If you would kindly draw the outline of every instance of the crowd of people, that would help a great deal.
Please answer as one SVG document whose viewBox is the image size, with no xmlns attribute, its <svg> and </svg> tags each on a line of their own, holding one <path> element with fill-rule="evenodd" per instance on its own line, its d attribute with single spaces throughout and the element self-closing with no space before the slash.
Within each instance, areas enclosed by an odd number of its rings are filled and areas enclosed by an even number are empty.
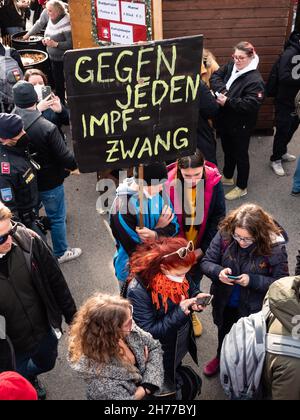
<svg viewBox="0 0 300 420">
<path fill-rule="evenodd" d="M 168 165 L 162 162 L 144 165 L 142 181 L 137 167 L 132 176 L 119 185 L 110 213 L 110 227 L 116 243 L 114 266 L 120 289 L 120 297 L 98 293 L 88 299 L 78 310 L 60 267 L 62 263 L 78 258 L 82 252 L 80 248 L 70 248 L 67 238 L 64 181 L 66 176 L 79 174 L 75 157 L 66 144 L 63 128 L 69 121 L 63 66 L 63 53 L 72 47 L 71 26 L 66 4 L 56 0 L 46 2 L 5 0 L 0 7 L 1 30 L 8 35 L 24 31 L 29 6 L 35 11 L 34 25 L 24 36 L 24 40 L 44 29 L 44 41 L 51 63 L 51 75 L 45 75 L 40 69 L 25 70 L 17 52 L 11 48 L 8 55 L 16 64 L 19 76 L 1 98 L 0 129 L 0 279 L 1 283 L 0 314 L 6 321 L 5 337 L 0 336 L 0 378 L 0 399 L 46 399 L 46 391 L 37 376 L 53 369 L 58 355 L 58 338 L 62 330 L 62 318 L 70 326 L 68 360 L 70 367 L 87 383 L 87 398 L 91 400 L 116 399 L 137 400 L 167 398 L 178 399 L 195 398 L 201 390 L 200 372 L 183 363 L 187 353 L 198 364 L 196 337 L 202 334 L 201 313 L 212 303 L 213 320 L 218 330 L 218 348 L 203 368 L 203 374 L 210 378 L 219 372 L 222 345 L 226 335 L 239 319 L 261 311 L 267 295 L 273 318 L 270 330 L 281 336 L 292 336 L 291 317 L 300 315 L 300 298 L 299 277 L 289 277 L 287 249 L 288 234 L 278 220 L 257 204 L 245 203 L 227 214 L 225 202 L 239 199 L 247 195 L 250 169 L 249 146 L 260 108 L 265 98 L 265 85 L 259 70 L 259 56 L 250 42 L 238 42 L 228 63 L 220 68 L 210 50 L 204 50 L 201 75 L 197 148 L 195 153 Z M 295 111 L 294 99 L 300 88 L 300 81 L 292 78 L 292 58 L 299 50 L 300 33 L 292 33 L 278 64 L 278 89 L 275 95 L 276 129 L 271 166 L 276 175 L 285 175 L 282 162 L 297 160 L 287 151 L 288 144 L 299 125 L 299 118 Z M 288 388 L 299 376 L 300 358 L 267 354 L 263 382 L 270 399 L 286 399 L 290 396 Z M 220 172 L 216 154 L 216 130 L 219 134 L 224 154 L 224 167 Z M 291 190 L 294 196 L 300 195 L 300 157 Z M 282 284 L 286 291 L 289 319 L 281 305 L 282 294 L 276 292 L 276 284 Z M 201 281 L 205 274 L 211 281 L 210 294 L 201 292 Z M 53 92 L 45 98 L 42 93 L 48 84 L 48 76 L 53 80 Z M 7 57 L 8 48 L 0 43 L 0 57 Z M 292 399 L 300 399 L 299 379 Z M 300 276 L 300 252 L 295 274 Z M 223 186 L 235 187 L 225 196 Z M 51 234 L 51 246 L 47 237 L 47 228 Z M 39 217 L 42 207 L 47 217 Z M 281 369 L 288 358 L 289 365 Z M 24 391 L 15 391 L 17 385 Z M 141 180 L 143 184 L 141 204 Z"/>
</svg>

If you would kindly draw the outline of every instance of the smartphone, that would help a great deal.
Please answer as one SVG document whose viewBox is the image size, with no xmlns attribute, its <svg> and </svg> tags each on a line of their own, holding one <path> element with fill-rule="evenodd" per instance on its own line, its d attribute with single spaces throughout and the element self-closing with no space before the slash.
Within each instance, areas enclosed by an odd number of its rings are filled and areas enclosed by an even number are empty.
<svg viewBox="0 0 300 420">
<path fill-rule="evenodd" d="M 51 86 L 42 86 L 41 93 L 42 91 L 42 98 L 43 100 L 50 96 L 52 91 L 51 88 Z"/>
<path fill-rule="evenodd" d="M 209 295 L 201 298 L 197 298 L 196 303 L 197 305 L 206 306 L 210 305 L 214 296 L 213 295 Z"/>
<path fill-rule="evenodd" d="M 227 275 L 228 278 L 232 280 L 240 280 L 241 276 L 237 276 Z"/>
</svg>

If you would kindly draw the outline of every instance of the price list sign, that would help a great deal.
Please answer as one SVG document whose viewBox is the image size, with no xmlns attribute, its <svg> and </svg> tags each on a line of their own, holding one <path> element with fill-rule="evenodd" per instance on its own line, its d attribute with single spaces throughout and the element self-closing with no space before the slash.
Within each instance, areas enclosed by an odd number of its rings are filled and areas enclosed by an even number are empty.
<svg viewBox="0 0 300 420">
<path fill-rule="evenodd" d="M 149 26 L 151 26 L 151 0 L 136 0 L 132 1 L 114 0 L 94 0 L 94 9 L 93 9 L 97 40 L 101 43 L 110 43 L 122 45 L 128 45 L 136 42 L 149 40 Z"/>
</svg>

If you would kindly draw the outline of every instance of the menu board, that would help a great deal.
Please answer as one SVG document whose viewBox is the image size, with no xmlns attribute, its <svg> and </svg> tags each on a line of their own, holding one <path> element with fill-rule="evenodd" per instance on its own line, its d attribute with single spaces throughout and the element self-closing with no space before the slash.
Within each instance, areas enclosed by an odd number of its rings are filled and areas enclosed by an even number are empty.
<svg viewBox="0 0 300 420">
<path fill-rule="evenodd" d="M 93 9 L 95 28 L 95 34 L 99 43 L 109 43 L 121 45 L 129 45 L 137 42 L 151 40 L 151 0 L 135 0 L 131 1 L 115 0 L 94 0 L 94 5 Z"/>
</svg>

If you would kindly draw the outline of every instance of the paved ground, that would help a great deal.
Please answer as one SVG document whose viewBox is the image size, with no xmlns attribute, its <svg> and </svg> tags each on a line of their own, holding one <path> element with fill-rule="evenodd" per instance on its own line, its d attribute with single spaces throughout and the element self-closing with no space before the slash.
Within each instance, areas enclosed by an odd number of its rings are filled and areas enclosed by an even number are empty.
<svg viewBox="0 0 300 420">
<path fill-rule="evenodd" d="M 96 174 L 90 174 L 71 178 L 66 181 L 66 187 L 68 206 L 68 223 L 69 241 L 71 246 L 80 246 L 83 250 L 83 254 L 80 259 L 64 265 L 63 270 L 71 290 L 78 305 L 97 290 L 116 294 L 118 290 L 117 282 L 114 276 L 111 264 L 114 248 L 111 238 L 103 222 L 103 217 L 96 212 L 96 203 L 99 195 L 96 191 Z M 290 272 L 294 273 L 295 259 L 299 245 L 300 224 L 299 219 L 300 198 L 290 196 L 291 185 L 295 164 L 287 164 L 288 176 L 281 178 L 274 176 L 269 167 L 269 158 L 272 142 L 272 137 L 254 137 L 251 144 L 251 156 L 252 166 L 249 187 L 249 193 L 246 199 L 228 204 L 228 209 L 234 208 L 246 201 L 256 202 L 272 213 L 277 220 L 284 226 L 288 233 L 290 240 L 288 247 L 290 260 Z M 85 399 L 84 385 L 78 377 L 71 372 L 66 361 L 66 342 L 65 337 L 61 340 L 59 352 L 59 359 L 55 370 L 43 376 L 49 393 L 49 399 L 58 400 Z M 204 328 L 203 336 L 198 341 L 200 369 L 204 362 L 215 354 L 216 346 L 216 331 L 208 310 L 202 317 Z M 201 399 L 211 400 L 218 399 L 225 399 L 217 378 L 209 380 L 204 379 Z M 298 132 L 291 145 L 290 152 L 300 156 L 300 133 Z M 206 279 L 203 283 L 203 288 L 208 291 L 210 282 Z"/>
</svg>

